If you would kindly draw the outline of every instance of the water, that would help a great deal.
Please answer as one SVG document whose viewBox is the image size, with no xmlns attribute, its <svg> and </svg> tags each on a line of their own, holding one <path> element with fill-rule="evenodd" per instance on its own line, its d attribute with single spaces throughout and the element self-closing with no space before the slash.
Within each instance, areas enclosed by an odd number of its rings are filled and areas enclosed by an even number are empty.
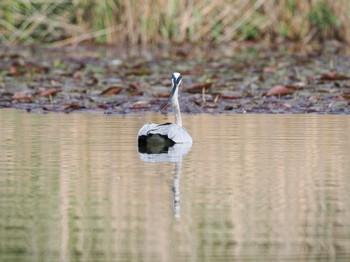
<svg viewBox="0 0 350 262">
<path fill-rule="evenodd" d="M 350 260 L 350 120 L 349 116 L 309 115 L 203 115 L 185 116 L 183 121 L 194 141 L 192 148 L 175 150 L 163 156 L 139 154 L 135 134 L 145 121 L 165 122 L 173 119 L 162 115 L 112 116 L 88 114 L 58 114 L 38 115 L 12 110 L 0 110 L 0 261 L 231 261 L 235 260 L 266 261 Z"/>
</svg>

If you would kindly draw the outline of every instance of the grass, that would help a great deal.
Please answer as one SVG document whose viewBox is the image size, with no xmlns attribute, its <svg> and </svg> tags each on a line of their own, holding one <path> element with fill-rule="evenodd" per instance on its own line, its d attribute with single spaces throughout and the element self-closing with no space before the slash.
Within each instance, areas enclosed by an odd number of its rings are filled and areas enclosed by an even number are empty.
<svg viewBox="0 0 350 262">
<path fill-rule="evenodd" d="M 204 0 L 192 1 L 188 0 L 84 0 L 3 0 L 0 3 L 0 41 L 7 45 L 22 43 L 28 44 L 43 43 L 52 43 L 58 46 L 63 45 L 76 44 L 86 41 L 105 44 L 147 44 L 173 42 L 212 42 L 219 43 L 240 40 L 272 40 L 279 38 L 307 43 L 327 39 L 336 39 L 350 43 L 350 0 L 312 0 L 308 1 L 288 0 L 218 0 L 214 1 Z"/>
</svg>

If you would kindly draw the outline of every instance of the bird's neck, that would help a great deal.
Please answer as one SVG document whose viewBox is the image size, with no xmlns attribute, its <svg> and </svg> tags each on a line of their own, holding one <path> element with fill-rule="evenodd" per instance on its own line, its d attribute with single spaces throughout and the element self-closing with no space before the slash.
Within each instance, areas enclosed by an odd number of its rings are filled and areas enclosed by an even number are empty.
<svg viewBox="0 0 350 262">
<path fill-rule="evenodd" d="M 182 122 L 180 109 L 178 99 L 173 99 L 172 103 L 173 107 L 173 109 L 175 116 L 175 124 L 176 124 L 182 127 Z"/>
</svg>

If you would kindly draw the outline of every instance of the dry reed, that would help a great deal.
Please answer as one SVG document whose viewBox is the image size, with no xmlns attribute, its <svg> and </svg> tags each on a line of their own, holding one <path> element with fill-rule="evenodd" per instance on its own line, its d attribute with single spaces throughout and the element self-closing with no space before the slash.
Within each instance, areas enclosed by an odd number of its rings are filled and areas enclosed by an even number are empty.
<svg viewBox="0 0 350 262">
<path fill-rule="evenodd" d="M 280 38 L 308 43 L 314 40 L 321 40 L 333 38 L 350 43 L 350 2 L 346 0 L 339 0 L 335 1 L 321 0 L 300 1 L 294 0 L 233 0 L 229 1 L 225 0 L 210 1 L 206 0 L 184 0 L 180 1 L 172 0 L 88 0 L 84 1 L 80 0 L 1 0 L 0 5 L 0 41 L 8 45 L 19 43 L 54 43 L 58 45 L 76 44 L 85 41 L 109 44 L 147 44 L 169 42 L 214 42 L 219 43 L 237 40 L 255 40 Z"/>
</svg>

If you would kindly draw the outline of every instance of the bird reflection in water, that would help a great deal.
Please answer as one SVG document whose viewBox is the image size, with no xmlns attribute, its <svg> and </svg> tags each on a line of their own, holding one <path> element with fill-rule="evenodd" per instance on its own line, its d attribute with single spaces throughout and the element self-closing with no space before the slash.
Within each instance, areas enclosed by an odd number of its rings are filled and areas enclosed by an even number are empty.
<svg viewBox="0 0 350 262">
<path fill-rule="evenodd" d="M 174 144 L 171 146 L 162 146 L 146 147 L 142 147 L 139 143 L 138 151 L 140 155 L 141 160 L 147 162 L 174 162 L 175 164 L 174 177 L 172 183 L 173 202 L 173 206 L 174 214 L 175 218 L 180 219 L 181 215 L 180 210 L 181 209 L 180 202 L 180 182 L 181 170 L 182 158 L 189 152 L 191 148 L 191 144 Z"/>
</svg>

